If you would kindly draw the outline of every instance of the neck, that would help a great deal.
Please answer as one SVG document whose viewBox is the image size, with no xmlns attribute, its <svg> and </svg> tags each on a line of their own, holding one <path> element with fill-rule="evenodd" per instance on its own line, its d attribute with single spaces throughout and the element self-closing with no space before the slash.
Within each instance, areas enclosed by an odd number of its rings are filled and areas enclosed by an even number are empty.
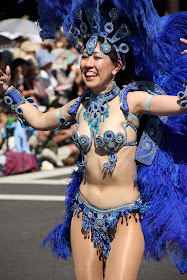
<svg viewBox="0 0 187 280">
<path fill-rule="evenodd" d="M 114 88 L 115 85 L 116 87 L 116 84 L 112 79 L 109 84 L 105 86 L 103 90 L 99 89 L 101 90 L 92 90 L 92 92 L 96 95 L 102 95 L 110 91 Z"/>
</svg>

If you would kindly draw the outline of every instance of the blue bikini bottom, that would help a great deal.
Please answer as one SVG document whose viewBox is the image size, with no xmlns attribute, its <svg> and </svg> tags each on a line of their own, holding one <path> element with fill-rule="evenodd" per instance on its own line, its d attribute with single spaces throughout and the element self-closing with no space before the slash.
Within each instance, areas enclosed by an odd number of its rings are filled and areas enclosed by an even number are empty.
<svg viewBox="0 0 187 280">
<path fill-rule="evenodd" d="M 127 226 L 128 226 L 128 220 L 133 216 L 136 222 L 141 221 L 145 212 L 149 207 L 147 203 L 143 201 L 141 196 L 136 200 L 132 203 L 117 207 L 104 210 L 99 209 L 89 204 L 83 199 L 81 193 L 77 192 L 75 197 L 73 206 L 71 210 L 74 211 L 74 215 L 80 216 L 80 213 L 82 213 L 82 232 L 86 238 L 91 237 L 92 242 L 98 247 L 99 251 L 103 258 L 107 258 L 111 248 L 110 244 L 114 237 L 116 229 L 117 224 L 120 217 L 123 217 L 121 223 L 123 223 L 124 218 Z"/>
</svg>

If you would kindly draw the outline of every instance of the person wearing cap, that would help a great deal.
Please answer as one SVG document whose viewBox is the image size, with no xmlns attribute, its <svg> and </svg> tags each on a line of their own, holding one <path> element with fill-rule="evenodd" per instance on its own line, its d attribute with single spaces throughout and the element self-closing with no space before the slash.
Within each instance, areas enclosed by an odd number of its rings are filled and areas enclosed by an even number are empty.
<svg viewBox="0 0 187 280">
<path fill-rule="evenodd" d="M 78 85 L 82 82 L 82 78 L 80 70 L 81 69 L 77 67 L 73 69 L 72 67 L 78 58 L 76 54 L 69 50 L 61 50 L 57 49 L 52 53 L 57 53 L 59 54 L 57 60 L 53 63 L 52 68 L 52 72 L 59 83 L 59 85 L 57 89 L 57 97 L 61 105 L 65 105 L 66 103 L 74 98 L 76 98 L 78 94 Z M 66 69 L 63 68 L 65 65 Z"/>
<path fill-rule="evenodd" d="M 49 103 L 52 102 L 55 97 L 55 90 L 58 84 L 58 82 L 52 73 L 51 68 L 52 70 L 52 64 L 56 59 L 57 57 L 54 55 L 50 53 L 45 49 L 40 48 L 36 53 L 36 58 L 38 62 L 40 69 L 40 75 L 45 85 L 45 91 L 49 98 Z"/>
</svg>

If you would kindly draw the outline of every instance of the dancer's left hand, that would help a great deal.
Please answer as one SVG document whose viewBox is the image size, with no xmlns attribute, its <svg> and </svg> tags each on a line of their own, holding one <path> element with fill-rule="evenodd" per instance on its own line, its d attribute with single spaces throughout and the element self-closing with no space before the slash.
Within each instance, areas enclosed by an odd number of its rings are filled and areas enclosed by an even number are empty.
<svg viewBox="0 0 187 280">
<path fill-rule="evenodd" d="M 183 38 L 180 38 L 180 41 L 186 45 L 187 45 L 187 40 Z M 187 54 L 187 49 L 185 50 L 181 53 L 182 55 Z"/>
</svg>

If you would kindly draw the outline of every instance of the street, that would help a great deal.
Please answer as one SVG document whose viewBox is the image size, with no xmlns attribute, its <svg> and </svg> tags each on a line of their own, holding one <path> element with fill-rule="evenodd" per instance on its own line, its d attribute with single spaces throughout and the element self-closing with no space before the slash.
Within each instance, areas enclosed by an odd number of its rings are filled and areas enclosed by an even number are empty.
<svg viewBox="0 0 187 280">
<path fill-rule="evenodd" d="M 63 167 L 50 171 L 43 171 L 0 178 L 0 209 L 1 217 L 0 240 L 0 280 L 75 280 L 72 259 L 67 261 L 61 260 L 56 260 L 52 255 L 48 249 L 41 249 L 40 245 L 44 238 L 52 229 L 57 220 L 61 217 L 64 207 L 65 186 L 69 175 L 74 167 Z M 183 280 L 187 278 L 178 271 L 167 259 L 159 263 L 143 261 L 138 280 Z"/>
</svg>

